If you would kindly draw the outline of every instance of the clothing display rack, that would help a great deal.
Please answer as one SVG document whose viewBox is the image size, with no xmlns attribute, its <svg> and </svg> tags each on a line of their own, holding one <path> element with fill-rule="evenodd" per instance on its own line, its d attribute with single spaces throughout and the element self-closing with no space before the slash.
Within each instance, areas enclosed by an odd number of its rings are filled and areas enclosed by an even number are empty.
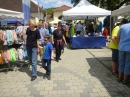
<svg viewBox="0 0 130 97">
<path fill-rule="evenodd" d="M 7 73 L 9 71 L 10 67 L 10 62 L 6 63 L 0 64 L 0 71 L 5 71 Z M 3 50 L 7 50 L 8 49 L 7 46 L 0 45 L 0 51 Z M 0 55 L 1 57 L 1 53 Z"/>
<path fill-rule="evenodd" d="M 17 44 L 17 36 L 13 29 L 15 28 L 11 27 L 4 27 L 6 26 L 0 28 L 1 29 L 0 32 L 0 71 L 6 71 L 6 74 L 9 70 L 13 70 L 17 71 L 18 69 L 18 64 L 20 68 L 21 67 L 22 67 L 24 63 L 22 65 L 20 61 L 26 62 L 24 61 L 25 55 L 24 57 L 24 52 L 23 48 L 19 48 L 23 45 L 21 44 Z M 2 32 L 3 30 L 3 34 Z M 6 36 L 5 34 L 6 32 Z M 11 35 L 8 35 L 9 34 Z"/>
</svg>

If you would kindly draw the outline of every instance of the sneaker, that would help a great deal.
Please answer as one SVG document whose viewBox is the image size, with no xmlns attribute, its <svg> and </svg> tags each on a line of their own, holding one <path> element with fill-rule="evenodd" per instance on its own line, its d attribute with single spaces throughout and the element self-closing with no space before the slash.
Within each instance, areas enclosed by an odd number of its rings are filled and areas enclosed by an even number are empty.
<svg viewBox="0 0 130 97">
<path fill-rule="evenodd" d="M 120 83 L 124 80 L 121 78 L 120 78 L 116 81 Z"/>
<path fill-rule="evenodd" d="M 126 85 L 130 83 L 128 82 L 130 81 L 126 80 L 121 83 L 124 85 Z"/>
<path fill-rule="evenodd" d="M 38 76 L 32 76 L 31 81 L 34 81 L 37 77 Z"/>
<path fill-rule="evenodd" d="M 51 76 L 49 74 L 47 77 L 48 80 L 51 80 Z"/>
<path fill-rule="evenodd" d="M 61 50 L 62 55 L 64 52 L 64 50 Z"/>
<path fill-rule="evenodd" d="M 59 62 L 59 60 L 55 60 L 58 62 Z"/>
</svg>

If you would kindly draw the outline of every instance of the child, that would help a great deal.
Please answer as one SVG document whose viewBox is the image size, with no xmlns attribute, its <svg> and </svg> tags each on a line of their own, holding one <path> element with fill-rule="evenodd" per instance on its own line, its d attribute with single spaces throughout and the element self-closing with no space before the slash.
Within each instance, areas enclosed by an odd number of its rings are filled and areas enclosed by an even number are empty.
<svg viewBox="0 0 130 97">
<path fill-rule="evenodd" d="M 51 56 L 53 48 L 52 44 L 50 42 L 50 36 L 48 35 L 47 34 L 44 38 L 44 40 L 43 49 L 44 47 L 43 52 L 42 66 L 46 71 L 46 76 L 49 81 L 51 78 Z M 47 64 L 47 65 L 46 66 L 46 64 Z"/>
</svg>

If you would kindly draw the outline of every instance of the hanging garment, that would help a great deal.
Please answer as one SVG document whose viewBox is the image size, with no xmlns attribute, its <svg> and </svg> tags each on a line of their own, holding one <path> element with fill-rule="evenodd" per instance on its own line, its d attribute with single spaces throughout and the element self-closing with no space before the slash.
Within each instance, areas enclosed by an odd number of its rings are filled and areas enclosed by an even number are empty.
<svg viewBox="0 0 130 97">
<path fill-rule="evenodd" d="M 12 32 L 14 43 L 17 44 L 18 42 L 17 36 L 15 31 L 13 30 L 11 30 Z"/>
<path fill-rule="evenodd" d="M 10 56 L 11 58 L 10 52 L 11 51 L 7 50 L 6 55 L 7 60 L 10 61 Z"/>
<path fill-rule="evenodd" d="M 73 37 L 71 35 L 72 30 L 72 26 L 70 26 L 69 31 L 69 38 Z"/>
<path fill-rule="evenodd" d="M 0 52 L 0 64 L 4 64 L 4 54 L 2 50 Z"/>
<path fill-rule="evenodd" d="M 28 50 L 24 49 L 24 59 L 27 59 L 28 58 L 27 51 Z"/>
<path fill-rule="evenodd" d="M 7 40 L 7 44 L 8 46 L 12 45 L 12 41 L 13 41 L 10 31 L 11 30 L 7 30 L 6 32 Z"/>
<path fill-rule="evenodd" d="M 18 53 L 15 48 L 12 48 L 15 53 L 16 59 L 17 61 L 18 59 Z"/>
<path fill-rule="evenodd" d="M 4 51 L 4 59 L 5 63 L 8 63 L 6 51 Z"/>
<path fill-rule="evenodd" d="M 10 57 L 10 62 L 15 62 L 16 60 L 16 55 L 13 49 L 8 50 L 10 51 L 11 59 Z"/>
<path fill-rule="evenodd" d="M 18 49 L 18 56 L 20 60 L 23 60 L 24 58 L 24 53 L 22 49 Z"/>
<path fill-rule="evenodd" d="M 69 37 L 69 27 L 67 27 L 66 30 L 66 37 Z"/>
<path fill-rule="evenodd" d="M 7 38 L 6 33 L 7 32 L 3 31 L 3 38 L 4 44 L 2 45 L 7 45 Z"/>
<path fill-rule="evenodd" d="M 73 25 L 72 30 L 71 36 L 75 36 L 74 35 L 76 31 L 75 27 Z"/>
<path fill-rule="evenodd" d="M 14 38 L 12 30 L 10 30 L 11 35 L 12 39 L 12 43 L 14 43 Z"/>
</svg>

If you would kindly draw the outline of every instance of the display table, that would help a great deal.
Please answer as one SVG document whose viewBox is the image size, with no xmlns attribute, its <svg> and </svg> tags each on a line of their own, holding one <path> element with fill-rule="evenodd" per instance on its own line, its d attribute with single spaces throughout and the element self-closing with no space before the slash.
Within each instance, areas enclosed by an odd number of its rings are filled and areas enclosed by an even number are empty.
<svg viewBox="0 0 130 97">
<path fill-rule="evenodd" d="M 70 47 L 73 48 L 97 48 L 106 47 L 106 37 L 104 36 L 91 36 L 89 37 L 72 37 L 70 40 Z"/>
</svg>

